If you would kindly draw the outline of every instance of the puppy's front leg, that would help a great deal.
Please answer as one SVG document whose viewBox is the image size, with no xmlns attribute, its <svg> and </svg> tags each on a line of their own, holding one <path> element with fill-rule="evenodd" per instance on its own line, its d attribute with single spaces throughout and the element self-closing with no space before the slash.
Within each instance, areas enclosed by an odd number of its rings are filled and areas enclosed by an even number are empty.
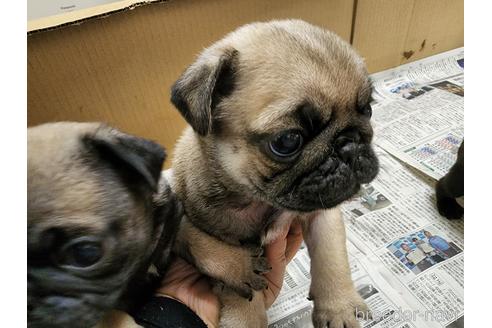
<svg viewBox="0 0 492 328">
<path fill-rule="evenodd" d="M 184 217 L 180 226 L 174 248 L 175 252 L 192 264 L 202 273 L 233 289 L 247 301 L 253 297 L 253 290 L 262 290 L 267 287 L 267 280 L 261 275 L 271 269 L 266 258 L 260 256 L 259 250 L 254 250 L 244 247 L 231 245 L 219 240 L 200 230 Z"/>
<path fill-rule="evenodd" d="M 267 328 L 267 320 L 264 295 L 262 291 L 254 291 L 252 299 L 249 300 L 241 297 L 234 291 L 227 288 L 222 289 L 218 294 L 222 306 L 221 308 L 219 328 L 235 328 L 239 327 L 248 328 Z"/>
<path fill-rule="evenodd" d="M 326 210 L 315 216 L 303 221 L 303 234 L 311 259 L 311 274 L 312 280 L 310 288 L 310 296 L 314 303 L 314 308 L 312 317 L 314 327 L 319 328 L 323 327 L 338 328 L 356 328 L 360 327 L 355 315 L 359 313 L 368 313 L 368 308 L 354 288 L 347 255 L 345 229 L 340 209 L 338 208 Z"/>
</svg>

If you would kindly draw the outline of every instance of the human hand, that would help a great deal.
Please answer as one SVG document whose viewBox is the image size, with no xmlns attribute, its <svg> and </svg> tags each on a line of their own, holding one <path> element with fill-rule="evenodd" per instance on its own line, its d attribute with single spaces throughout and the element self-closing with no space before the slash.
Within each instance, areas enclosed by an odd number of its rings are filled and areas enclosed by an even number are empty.
<svg viewBox="0 0 492 328">
<path fill-rule="evenodd" d="M 161 287 L 157 290 L 157 294 L 164 296 L 171 297 L 183 303 L 200 317 L 209 328 L 218 327 L 220 306 L 219 298 L 212 292 L 212 285 L 208 277 L 202 274 L 194 267 L 181 258 L 177 257 L 171 264 L 164 278 L 161 282 Z"/>
<path fill-rule="evenodd" d="M 176 258 L 171 264 L 167 273 L 162 281 L 157 293 L 161 295 L 171 297 L 185 304 L 201 318 L 206 323 L 208 327 L 218 327 L 220 308 L 220 303 L 217 296 L 212 292 L 212 285 L 209 278 L 199 273 L 196 269 L 181 258 Z M 282 286 L 286 266 L 294 257 L 302 242 L 302 230 L 299 223 L 293 223 L 290 227 L 286 226 L 282 231 L 275 241 L 266 246 L 265 254 L 272 268 L 272 270 L 265 274 L 268 284 L 268 288 L 263 290 L 266 309 L 270 307 L 278 296 Z"/>
<path fill-rule="evenodd" d="M 293 222 L 291 226 L 287 226 L 283 229 L 281 234 L 271 243 L 266 246 L 265 254 L 272 268 L 273 269 L 264 275 L 268 282 L 268 289 L 263 290 L 265 303 L 265 307 L 268 309 L 274 302 L 278 296 L 282 287 L 285 272 L 287 264 L 290 262 L 297 252 L 303 240 L 301 223 Z"/>
</svg>

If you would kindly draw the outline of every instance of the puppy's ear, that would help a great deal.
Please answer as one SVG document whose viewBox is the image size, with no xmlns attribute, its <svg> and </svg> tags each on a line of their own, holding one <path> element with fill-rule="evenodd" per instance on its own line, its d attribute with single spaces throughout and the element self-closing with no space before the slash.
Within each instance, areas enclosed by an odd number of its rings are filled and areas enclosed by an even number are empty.
<svg viewBox="0 0 492 328">
<path fill-rule="evenodd" d="M 157 189 L 163 163 L 166 156 L 164 149 L 156 143 L 145 139 L 136 137 L 119 132 L 115 132 L 108 135 L 104 133 L 84 136 L 83 141 L 90 151 L 97 153 L 99 160 L 105 161 L 114 167 L 114 168 L 128 183 L 137 184 L 144 183 L 154 191 L 158 190 Z"/>
<path fill-rule="evenodd" d="M 215 114 L 214 110 L 221 98 L 231 94 L 234 83 L 234 77 L 238 55 L 238 51 L 234 49 L 228 49 L 218 56 L 212 56 L 202 55 L 195 63 L 188 67 L 179 79 L 174 84 L 171 89 L 171 101 L 196 132 L 203 136 L 209 134 L 212 130 L 213 118 Z"/>
</svg>

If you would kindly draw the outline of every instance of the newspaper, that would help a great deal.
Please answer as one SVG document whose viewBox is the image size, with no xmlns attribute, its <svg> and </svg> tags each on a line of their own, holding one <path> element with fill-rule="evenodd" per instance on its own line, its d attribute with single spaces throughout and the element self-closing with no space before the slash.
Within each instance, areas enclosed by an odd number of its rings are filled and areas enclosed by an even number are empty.
<svg viewBox="0 0 492 328">
<path fill-rule="evenodd" d="M 449 221 L 438 214 L 435 205 L 434 185 L 437 179 L 445 174 L 456 158 L 456 151 L 463 137 L 463 49 L 457 49 L 415 63 L 373 75 L 374 85 L 375 148 L 380 161 L 380 173 L 374 181 L 362 187 L 357 196 L 342 205 L 347 234 L 347 244 L 352 275 L 356 288 L 371 309 L 373 320 L 359 320 L 363 328 L 411 328 L 464 327 L 464 251 L 463 220 Z M 306 249 L 303 245 L 287 268 L 281 293 L 268 312 L 269 327 L 312 327 L 311 318 L 312 302 L 307 299 L 310 281 L 310 260 Z M 444 80 L 461 88 L 442 87 Z M 406 83 L 406 91 L 394 91 Z"/>
<path fill-rule="evenodd" d="M 434 179 L 438 179 L 445 175 L 456 159 L 458 150 L 464 135 L 464 51 L 462 47 L 448 52 L 390 70 L 372 75 L 374 88 L 373 119 L 375 130 L 375 143 L 396 157 L 420 170 Z"/>
</svg>

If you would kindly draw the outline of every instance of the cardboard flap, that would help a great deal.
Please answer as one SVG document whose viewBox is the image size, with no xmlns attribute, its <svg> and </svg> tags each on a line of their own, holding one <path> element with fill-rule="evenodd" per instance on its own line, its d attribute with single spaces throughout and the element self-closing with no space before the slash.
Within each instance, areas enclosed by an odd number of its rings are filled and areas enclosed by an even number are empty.
<svg viewBox="0 0 492 328">
<path fill-rule="evenodd" d="M 73 0 L 51 0 L 51 6 L 44 2 L 40 2 L 36 0 L 28 0 L 28 18 L 27 29 L 28 33 L 41 30 L 52 29 L 66 25 L 78 24 L 90 18 L 103 17 L 119 11 L 130 10 L 136 7 L 155 2 L 161 2 L 166 0 L 95 0 L 91 1 Z"/>
</svg>

